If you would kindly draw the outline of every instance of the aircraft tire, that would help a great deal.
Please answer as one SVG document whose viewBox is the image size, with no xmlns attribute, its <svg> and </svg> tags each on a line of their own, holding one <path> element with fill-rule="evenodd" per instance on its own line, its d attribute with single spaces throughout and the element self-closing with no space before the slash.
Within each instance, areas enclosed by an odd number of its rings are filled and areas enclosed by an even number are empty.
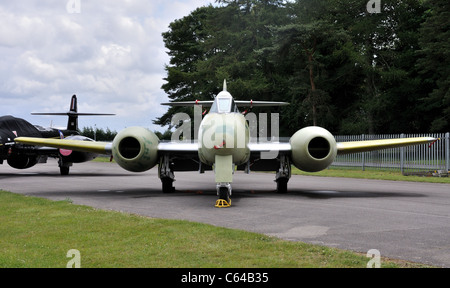
<svg viewBox="0 0 450 288">
<path fill-rule="evenodd" d="M 64 176 L 69 175 L 70 169 L 70 167 L 60 167 L 60 174 Z"/>
<path fill-rule="evenodd" d="M 170 178 L 163 178 L 161 179 L 162 185 L 162 189 L 163 193 L 169 193 L 173 192 L 174 188 L 173 187 L 173 180 Z"/>
<path fill-rule="evenodd" d="M 286 194 L 288 189 L 287 190 L 287 186 L 289 179 L 287 178 L 281 178 L 276 181 L 277 183 L 277 193 L 280 194 Z"/>
<path fill-rule="evenodd" d="M 220 187 L 219 190 L 219 199 L 220 199 L 224 200 L 229 201 L 230 197 L 229 196 L 228 188 L 226 187 Z"/>
</svg>

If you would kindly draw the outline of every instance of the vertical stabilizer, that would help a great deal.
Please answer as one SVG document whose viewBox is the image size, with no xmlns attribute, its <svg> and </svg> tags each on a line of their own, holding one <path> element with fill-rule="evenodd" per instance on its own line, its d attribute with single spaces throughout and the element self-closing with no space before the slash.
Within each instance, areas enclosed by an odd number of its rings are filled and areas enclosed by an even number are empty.
<svg viewBox="0 0 450 288">
<path fill-rule="evenodd" d="M 223 86 L 223 91 L 227 91 L 227 83 L 225 78 Z"/>
<path fill-rule="evenodd" d="M 69 117 L 68 118 L 67 130 L 72 131 L 78 131 L 78 114 L 77 103 L 77 99 L 76 95 L 73 95 L 71 100 L 70 109 L 68 113 L 67 113 Z"/>
</svg>

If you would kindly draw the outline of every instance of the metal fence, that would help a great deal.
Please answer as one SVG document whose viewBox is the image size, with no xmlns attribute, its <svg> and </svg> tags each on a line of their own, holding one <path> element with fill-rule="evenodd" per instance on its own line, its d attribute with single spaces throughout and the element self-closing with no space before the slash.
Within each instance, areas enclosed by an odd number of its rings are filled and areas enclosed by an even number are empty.
<svg viewBox="0 0 450 288">
<path fill-rule="evenodd" d="M 412 173 L 420 173 L 432 171 L 436 171 L 436 173 L 444 173 L 448 175 L 450 168 L 450 132 L 443 134 L 394 134 L 372 135 L 345 135 L 335 136 L 337 142 L 359 141 L 368 140 L 419 137 L 429 137 L 440 138 L 440 140 L 432 144 L 405 147 L 392 149 L 344 155 L 338 155 L 332 166 L 345 167 L 359 167 L 363 170 L 369 167 L 380 170 L 387 170 L 400 171 L 405 174 Z"/>
</svg>

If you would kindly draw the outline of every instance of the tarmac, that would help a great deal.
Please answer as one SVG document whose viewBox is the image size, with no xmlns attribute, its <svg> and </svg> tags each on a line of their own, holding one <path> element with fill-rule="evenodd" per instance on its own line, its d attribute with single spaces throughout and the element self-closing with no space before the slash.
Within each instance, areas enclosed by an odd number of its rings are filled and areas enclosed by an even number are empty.
<svg viewBox="0 0 450 288">
<path fill-rule="evenodd" d="M 411 261 L 441 267 L 450 267 L 450 184 L 441 184 L 304 176 L 292 176 L 288 186 L 288 194 L 280 195 L 275 193 L 275 175 L 270 173 L 235 173 L 233 184 L 232 208 L 215 208 L 216 193 L 213 173 L 176 172 L 175 193 L 163 194 L 156 168 L 144 173 L 133 173 L 125 171 L 116 164 L 92 162 L 72 166 L 69 176 L 60 176 L 56 161 L 51 160 L 46 164 L 41 164 L 26 170 L 16 170 L 6 165 L 0 165 L 0 189 L 21 194 L 57 200 L 71 200 L 75 204 L 91 206 L 99 209 L 121 211 L 155 218 L 178 219 L 261 233 L 292 241 L 299 241 L 344 249 L 366 254 L 369 250 L 377 249 L 382 257 Z"/>
</svg>

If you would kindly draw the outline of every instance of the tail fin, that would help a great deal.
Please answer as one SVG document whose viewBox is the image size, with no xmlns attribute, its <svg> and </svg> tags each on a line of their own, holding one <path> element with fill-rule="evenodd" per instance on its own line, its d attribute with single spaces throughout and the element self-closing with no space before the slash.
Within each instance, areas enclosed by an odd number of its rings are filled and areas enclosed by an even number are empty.
<svg viewBox="0 0 450 288">
<path fill-rule="evenodd" d="M 68 113 L 67 112 L 68 118 L 67 130 L 74 131 L 78 131 L 78 114 L 77 103 L 77 99 L 76 95 L 73 95 L 71 100 L 70 109 Z"/>
<path fill-rule="evenodd" d="M 68 119 L 67 130 L 74 131 L 78 131 L 78 116 L 112 116 L 116 114 L 91 113 L 78 113 L 77 102 L 77 96 L 73 95 L 71 100 L 69 112 L 63 113 L 30 113 L 33 115 L 41 115 L 62 116 L 68 116 Z"/>
</svg>

